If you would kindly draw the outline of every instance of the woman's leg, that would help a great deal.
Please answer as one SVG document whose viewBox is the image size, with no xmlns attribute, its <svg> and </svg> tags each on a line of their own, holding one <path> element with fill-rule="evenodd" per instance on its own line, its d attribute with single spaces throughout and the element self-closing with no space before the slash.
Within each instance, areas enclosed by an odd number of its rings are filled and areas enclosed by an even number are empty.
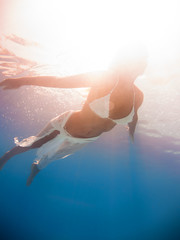
<svg viewBox="0 0 180 240">
<path fill-rule="evenodd" d="M 35 162 L 34 162 L 31 167 L 31 172 L 27 180 L 26 185 L 29 186 L 32 182 L 34 178 L 40 171 L 40 169 L 36 166 L 39 165 Z"/>
<path fill-rule="evenodd" d="M 54 131 L 44 137 L 43 137 L 40 139 L 34 142 L 31 146 L 27 147 L 25 147 L 17 146 L 12 149 L 4 154 L 0 159 L 0 169 L 2 169 L 6 162 L 11 158 L 18 154 L 23 153 L 31 149 L 38 148 L 42 146 L 42 145 L 56 137 L 60 132 L 61 131 L 55 130 Z M 45 132 L 45 130 L 42 131 Z M 38 136 L 40 136 L 39 134 Z"/>
<path fill-rule="evenodd" d="M 21 153 L 25 152 L 29 150 L 29 149 L 30 148 L 17 146 L 15 147 L 9 151 L 4 154 L 0 159 L 0 170 L 1 170 L 8 160 L 14 156 Z"/>
<path fill-rule="evenodd" d="M 36 148 L 34 147 L 39 147 L 43 145 L 45 143 L 56 137 L 59 133 L 60 135 L 60 131 L 56 130 L 54 131 L 50 134 L 43 138 L 38 141 L 33 145 L 32 146 L 32 147 Z M 31 172 L 27 180 L 26 185 L 29 186 L 32 182 L 34 178 L 40 171 L 40 169 L 38 167 L 38 161 L 36 162 L 34 162 L 31 167 Z"/>
</svg>

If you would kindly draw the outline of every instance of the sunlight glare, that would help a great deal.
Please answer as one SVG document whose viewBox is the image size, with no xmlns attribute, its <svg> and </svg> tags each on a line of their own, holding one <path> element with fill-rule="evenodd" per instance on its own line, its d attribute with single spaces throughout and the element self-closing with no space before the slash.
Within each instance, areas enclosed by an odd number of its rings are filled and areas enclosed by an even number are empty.
<svg viewBox="0 0 180 240">
<path fill-rule="evenodd" d="M 177 11 L 178 1 L 174 0 L 170 1 L 156 0 L 147 1 L 139 0 L 134 1 L 130 0 L 125 1 L 111 0 L 104 1 L 102 0 L 97 1 L 93 0 L 86 1 L 80 0 L 75 1 L 71 0 L 45 0 L 20 0 L 14 5 L 13 16 L 16 21 L 14 27 L 14 32 L 26 38 L 37 42 L 44 46 L 48 53 L 46 62 L 53 63 L 59 59 L 52 57 L 68 52 L 75 53 L 74 62 L 78 62 L 82 69 L 101 68 L 106 68 L 112 57 L 124 43 L 129 43 L 140 42 L 147 46 L 150 56 L 152 60 L 164 61 L 164 57 L 167 56 L 173 47 L 177 47 L 178 40 L 180 36 L 178 31 L 180 19 Z"/>
</svg>

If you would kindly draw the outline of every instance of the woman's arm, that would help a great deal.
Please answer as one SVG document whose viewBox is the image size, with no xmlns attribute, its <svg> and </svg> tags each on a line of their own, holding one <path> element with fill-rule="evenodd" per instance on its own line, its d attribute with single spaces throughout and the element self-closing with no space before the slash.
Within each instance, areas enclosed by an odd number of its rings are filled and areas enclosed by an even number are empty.
<svg viewBox="0 0 180 240">
<path fill-rule="evenodd" d="M 102 83 L 101 79 L 104 78 L 105 74 L 104 72 L 94 72 L 90 73 L 87 73 L 64 77 L 48 76 L 40 76 L 28 77 L 14 78 L 6 79 L 1 82 L 0 83 L 0 87 L 3 87 L 3 89 L 15 89 L 25 85 L 32 85 L 44 87 L 61 88 L 74 88 L 89 87 L 98 86 L 98 84 L 102 84 Z"/>
<path fill-rule="evenodd" d="M 138 110 L 141 105 L 143 101 L 144 96 L 141 90 L 139 89 L 135 86 L 135 98 L 134 111 L 135 111 L 132 122 L 131 122 L 128 124 L 129 128 L 129 134 L 131 138 L 131 139 L 134 143 L 134 136 L 135 130 L 138 120 L 138 113 L 137 115 Z"/>
<path fill-rule="evenodd" d="M 132 121 L 133 122 L 128 123 L 129 131 L 129 135 L 132 141 L 134 142 L 134 135 L 136 126 L 138 119 L 137 111 L 136 110 Z"/>
</svg>

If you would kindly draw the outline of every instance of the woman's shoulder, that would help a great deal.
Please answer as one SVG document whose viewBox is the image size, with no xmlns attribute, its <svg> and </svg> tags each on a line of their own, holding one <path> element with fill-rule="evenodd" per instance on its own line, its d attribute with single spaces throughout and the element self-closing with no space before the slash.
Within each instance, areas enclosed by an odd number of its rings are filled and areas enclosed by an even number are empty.
<svg viewBox="0 0 180 240">
<path fill-rule="evenodd" d="M 96 71 L 88 73 L 87 76 L 91 79 L 92 85 L 93 87 L 97 87 L 100 88 L 106 86 L 104 85 L 108 85 L 112 84 L 113 86 L 113 79 L 115 79 L 114 75 L 111 71 L 105 70 L 101 70 L 103 71 Z"/>
</svg>

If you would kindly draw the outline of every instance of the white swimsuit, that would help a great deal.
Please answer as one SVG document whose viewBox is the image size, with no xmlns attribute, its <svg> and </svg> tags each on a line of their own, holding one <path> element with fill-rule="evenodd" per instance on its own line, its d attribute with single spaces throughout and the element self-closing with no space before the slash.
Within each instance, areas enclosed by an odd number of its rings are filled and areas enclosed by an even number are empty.
<svg viewBox="0 0 180 240">
<path fill-rule="evenodd" d="M 22 140 L 20 143 L 16 137 L 15 140 L 15 145 L 22 147 L 28 147 L 32 146 L 32 144 L 50 134 L 54 131 L 57 130 L 61 133 L 57 135 L 57 136 L 42 145 L 37 151 L 37 158 L 36 162 L 38 169 L 42 169 L 48 165 L 52 161 L 64 158 L 72 154 L 86 145 L 91 142 L 95 141 L 99 137 L 85 138 L 79 138 L 71 136 L 65 129 L 64 127 L 66 123 L 70 117 L 75 111 L 68 111 L 55 118 L 51 120 L 48 128 L 46 128 L 40 136 L 32 136 Z M 109 109 L 110 97 L 117 84 L 117 82 L 108 95 L 92 101 L 89 105 L 93 112 L 99 116 L 103 118 L 109 118 Z M 115 120 L 116 119 L 110 119 L 118 124 L 126 124 L 132 121 L 134 114 L 134 102 L 133 107 L 131 113 L 127 116 L 123 118 Z"/>
<path fill-rule="evenodd" d="M 50 121 L 49 128 L 47 128 L 46 132 L 45 130 L 41 136 L 32 136 L 22 140 L 20 143 L 16 137 L 15 139 L 15 143 L 17 146 L 24 147 L 30 147 L 32 144 L 48 135 L 54 131 L 57 130 L 61 133 L 59 134 L 51 140 L 42 145 L 37 151 L 37 160 L 35 161 L 37 165 L 38 169 L 42 169 L 48 165 L 52 161 L 64 158 L 72 154 L 78 150 L 85 146 L 89 143 L 94 141 L 99 138 L 98 137 L 86 138 L 79 138 L 71 136 L 65 129 L 64 127 L 66 123 L 70 117 L 75 111 L 68 111 L 54 118 Z"/>
<path fill-rule="evenodd" d="M 120 80 L 117 80 L 115 85 L 110 92 L 110 93 L 103 97 L 93 100 L 89 105 L 90 109 L 96 114 L 100 117 L 103 118 L 108 118 L 110 119 L 117 124 L 120 124 L 125 125 L 130 122 L 132 122 L 134 114 L 134 110 L 135 94 L 135 90 L 134 93 L 133 106 L 131 111 L 128 116 L 125 117 L 120 119 L 112 119 L 109 117 L 110 107 L 110 98 L 112 93 L 116 87 L 119 81 Z"/>
</svg>

